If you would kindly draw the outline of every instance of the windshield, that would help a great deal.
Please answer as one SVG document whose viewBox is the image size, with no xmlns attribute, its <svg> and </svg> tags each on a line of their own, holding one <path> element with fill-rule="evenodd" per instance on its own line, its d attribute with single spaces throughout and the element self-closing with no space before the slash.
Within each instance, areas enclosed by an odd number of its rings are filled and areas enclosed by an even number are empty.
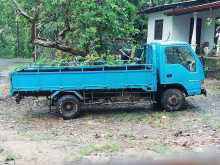
<svg viewBox="0 0 220 165">
<path fill-rule="evenodd" d="M 173 47 L 167 47 L 165 51 L 166 55 L 166 60 L 167 64 L 180 64 L 185 67 L 185 68 L 191 72 L 195 72 L 196 71 L 195 60 L 191 51 L 188 47 L 184 46 L 177 46 Z"/>
</svg>

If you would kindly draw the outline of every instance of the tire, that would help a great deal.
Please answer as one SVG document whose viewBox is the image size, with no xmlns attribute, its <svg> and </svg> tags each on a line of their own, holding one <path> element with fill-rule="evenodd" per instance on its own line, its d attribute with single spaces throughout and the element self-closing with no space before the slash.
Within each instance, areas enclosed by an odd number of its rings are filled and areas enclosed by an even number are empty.
<svg viewBox="0 0 220 165">
<path fill-rule="evenodd" d="M 80 106 L 79 101 L 75 96 L 71 95 L 66 95 L 62 96 L 62 97 L 58 99 L 57 106 L 58 111 L 59 111 L 62 116 L 64 120 L 68 120 L 76 118 L 80 115 Z"/>
<path fill-rule="evenodd" d="M 159 93 L 156 93 L 154 97 L 154 100 L 158 103 L 162 102 L 161 101 L 161 97 Z"/>
<path fill-rule="evenodd" d="M 167 91 L 166 89 L 162 95 L 161 100 L 161 104 L 162 108 L 163 108 L 168 111 L 176 111 L 180 110 L 183 106 L 185 101 L 185 96 L 183 92 L 181 90 L 177 89 L 167 89 Z"/>
</svg>

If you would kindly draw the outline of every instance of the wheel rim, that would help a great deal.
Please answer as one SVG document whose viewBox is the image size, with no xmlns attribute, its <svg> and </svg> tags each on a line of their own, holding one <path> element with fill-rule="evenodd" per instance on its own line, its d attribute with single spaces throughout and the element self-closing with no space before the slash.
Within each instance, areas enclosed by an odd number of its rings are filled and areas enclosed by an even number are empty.
<svg viewBox="0 0 220 165">
<path fill-rule="evenodd" d="M 179 103 L 178 98 L 176 95 L 172 95 L 172 96 L 168 98 L 169 105 L 174 106 L 178 105 L 178 101 Z"/>
<path fill-rule="evenodd" d="M 171 110 L 175 110 L 179 108 L 181 105 L 181 96 L 179 95 L 174 95 L 176 94 L 172 95 L 169 97 L 168 96 L 168 100 L 166 101 L 168 101 L 168 105 L 166 106 L 170 107 Z"/>
<path fill-rule="evenodd" d="M 77 111 L 78 107 L 78 105 L 72 102 L 65 102 L 63 105 L 63 111 L 68 112 L 73 112 Z"/>
</svg>

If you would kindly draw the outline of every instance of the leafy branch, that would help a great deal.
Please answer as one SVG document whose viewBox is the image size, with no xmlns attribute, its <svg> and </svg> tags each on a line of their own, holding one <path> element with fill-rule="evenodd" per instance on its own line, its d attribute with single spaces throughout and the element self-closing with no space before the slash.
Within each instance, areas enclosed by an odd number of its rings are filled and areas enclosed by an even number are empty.
<svg viewBox="0 0 220 165">
<path fill-rule="evenodd" d="M 54 48 L 62 51 L 67 52 L 73 55 L 78 56 L 82 56 L 86 54 L 84 51 L 74 48 L 66 44 L 65 43 L 64 41 L 66 33 L 70 31 L 71 28 L 70 27 L 68 16 L 68 10 L 66 11 L 65 16 L 65 25 L 64 29 L 59 32 L 58 33 L 58 39 L 54 41 L 52 41 L 46 38 L 39 36 L 40 35 L 35 33 L 37 32 L 36 26 L 39 20 L 40 7 L 39 7 L 41 3 L 39 0 L 38 7 L 35 8 L 34 16 L 30 16 L 26 11 L 22 9 L 20 5 L 16 0 L 12 0 L 12 1 L 16 8 L 17 14 L 23 17 L 30 23 L 32 28 L 31 29 L 32 33 L 31 31 L 32 36 L 31 38 L 32 44 L 50 48 Z"/>
</svg>

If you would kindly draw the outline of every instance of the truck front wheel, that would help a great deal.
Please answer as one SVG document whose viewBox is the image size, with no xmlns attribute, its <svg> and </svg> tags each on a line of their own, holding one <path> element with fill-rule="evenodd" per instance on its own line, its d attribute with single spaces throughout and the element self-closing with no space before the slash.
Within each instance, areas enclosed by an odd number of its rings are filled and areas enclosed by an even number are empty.
<svg viewBox="0 0 220 165">
<path fill-rule="evenodd" d="M 169 111 L 176 111 L 181 109 L 185 101 L 185 96 L 183 92 L 181 90 L 177 89 L 167 89 L 167 91 L 166 89 L 162 95 L 161 102 L 162 107 L 166 110 Z"/>
<path fill-rule="evenodd" d="M 64 120 L 69 120 L 75 118 L 77 118 L 79 116 L 80 112 L 79 102 L 77 98 L 75 96 L 69 95 L 65 95 L 63 96 L 59 99 L 58 100 L 57 104 L 57 108 L 61 114 Z"/>
</svg>

